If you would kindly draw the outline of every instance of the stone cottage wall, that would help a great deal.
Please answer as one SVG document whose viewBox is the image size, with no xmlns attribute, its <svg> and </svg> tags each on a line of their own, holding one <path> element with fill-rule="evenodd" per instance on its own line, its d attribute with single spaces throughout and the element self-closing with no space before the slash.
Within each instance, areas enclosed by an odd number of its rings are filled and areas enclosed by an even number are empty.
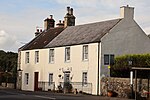
<svg viewBox="0 0 150 100">
<path fill-rule="evenodd" d="M 107 91 L 110 90 L 111 90 L 117 93 L 119 95 L 116 97 L 120 97 L 127 98 L 129 93 L 131 93 L 131 89 L 130 80 L 129 78 L 121 78 L 107 77 L 103 77 L 101 80 L 101 93 L 103 96 L 107 96 Z M 139 94 L 143 97 L 147 97 L 147 94 L 146 94 L 148 91 L 148 84 L 147 86 L 148 82 L 148 79 L 137 79 L 137 90 Z M 135 84 L 133 84 L 133 88 L 135 91 Z M 135 80 L 133 80 L 134 82 L 132 83 L 135 83 Z"/>
</svg>

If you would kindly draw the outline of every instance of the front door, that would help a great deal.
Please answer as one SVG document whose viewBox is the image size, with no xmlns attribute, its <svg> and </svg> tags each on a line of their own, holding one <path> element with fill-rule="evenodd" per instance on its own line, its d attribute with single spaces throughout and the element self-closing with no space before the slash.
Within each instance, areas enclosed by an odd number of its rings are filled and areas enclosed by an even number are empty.
<svg viewBox="0 0 150 100">
<path fill-rule="evenodd" d="M 38 76 L 39 72 L 34 72 L 34 91 L 38 91 Z"/>
</svg>

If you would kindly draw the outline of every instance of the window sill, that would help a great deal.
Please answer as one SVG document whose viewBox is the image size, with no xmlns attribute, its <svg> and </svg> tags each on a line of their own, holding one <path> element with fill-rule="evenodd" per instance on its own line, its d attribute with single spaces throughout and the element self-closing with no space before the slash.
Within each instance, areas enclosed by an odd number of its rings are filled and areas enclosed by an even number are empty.
<svg viewBox="0 0 150 100">
<path fill-rule="evenodd" d="M 54 64 L 54 62 L 49 62 L 49 64 Z"/>
<path fill-rule="evenodd" d="M 69 60 L 67 61 L 64 62 L 66 63 L 70 63 L 72 61 Z"/>
<path fill-rule="evenodd" d="M 90 59 L 84 59 L 81 61 L 86 62 L 90 61 L 88 60 Z"/>
</svg>

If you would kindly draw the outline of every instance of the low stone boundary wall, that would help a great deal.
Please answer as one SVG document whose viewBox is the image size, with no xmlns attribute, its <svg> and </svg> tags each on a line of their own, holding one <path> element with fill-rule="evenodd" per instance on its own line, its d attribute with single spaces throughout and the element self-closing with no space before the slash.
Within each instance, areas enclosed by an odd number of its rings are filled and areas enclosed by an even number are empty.
<svg viewBox="0 0 150 100">
<path fill-rule="evenodd" d="M 123 78 L 107 77 L 103 77 L 101 80 L 101 93 L 103 96 L 107 96 L 107 91 L 110 90 L 111 90 L 117 93 L 118 94 L 117 98 L 118 97 L 128 98 L 128 94 L 132 92 L 131 91 L 130 78 Z M 146 94 L 148 91 L 148 79 L 137 79 L 137 91 L 141 96 L 142 97 L 147 97 L 147 94 Z M 135 90 L 135 80 L 133 80 L 133 90 Z"/>
<path fill-rule="evenodd" d="M 2 87 L 13 88 L 14 88 L 14 83 L 2 83 Z"/>
</svg>

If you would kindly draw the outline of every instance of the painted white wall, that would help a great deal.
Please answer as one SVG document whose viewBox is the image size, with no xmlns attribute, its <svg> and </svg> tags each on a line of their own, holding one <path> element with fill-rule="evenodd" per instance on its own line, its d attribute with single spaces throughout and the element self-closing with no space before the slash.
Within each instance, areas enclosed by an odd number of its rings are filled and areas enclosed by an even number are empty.
<svg viewBox="0 0 150 100">
<path fill-rule="evenodd" d="M 41 53 L 46 51 L 45 49 L 41 49 L 39 50 L 31 50 L 21 51 L 21 59 L 22 57 L 21 62 L 21 69 L 23 70 L 22 73 L 22 90 L 27 90 L 34 91 L 34 84 L 33 86 L 34 82 L 34 72 L 39 72 L 39 81 L 43 79 L 42 73 L 43 75 L 43 69 L 44 63 L 39 63 L 44 61 L 46 60 L 44 59 L 45 57 L 43 57 L 44 55 L 45 54 Z M 41 56 L 39 59 L 40 62 L 38 63 L 35 63 L 35 51 L 39 51 L 39 55 Z M 29 83 L 27 86 L 25 83 L 25 73 L 29 73 Z M 25 53 L 28 52 L 29 52 L 29 63 L 26 64 L 25 61 Z M 41 58 L 42 56 L 43 58 Z"/>
<path fill-rule="evenodd" d="M 70 47 L 71 53 L 71 58 L 70 62 L 65 62 L 65 47 L 61 47 L 53 48 L 55 50 L 54 53 L 55 57 L 53 58 L 55 59 L 54 63 L 49 63 L 49 49 L 51 48 L 44 49 L 40 49 L 39 52 L 40 59 L 38 60 L 41 61 L 37 64 L 35 64 L 35 51 L 39 51 L 38 50 L 34 50 L 24 51 L 21 52 L 21 57 L 24 59 L 21 59 L 21 64 L 23 71 L 23 76 L 22 89 L 25 90 L 29 90 L 33 91 L 34 89 L 34 72 L 39 72 L 39 81 L 49 82 L 49 73 L 53 73 L 53 80 L 55 83 L 56 88 L 57 90 L 57 85 L 59 85 L 59 82 L 63 82 L 65 80 L 59 78 L 58 75 L 60 75 L 64 76 L 64 75 L 63 71 L 68 70 L 71 72 L 70 75 L 72 78 L 71 82 L 82 82 L 82 74 L 85 70 L 86 73 L 87 71 L 88 83 L 92 83 L 92 93 L 95 94 L 96 94 L 97 90 L 97 75 L 98 61 L 98 57 L 97 52 L 98 54 L 98 48 L 97 43 L 92 43 L 90 44 L 86 44 L 84 45 L 88 45 L 88 54 L 89 52 L 88 59 L 89 57 L 88 61 L 83 61 L 82 59 L 82 55 L 83 45 L 75 45 Z M 25 64 L 25 52 L 30 52 L 30 62 L 29 64 Z M 29 73 L 29 85 L 24 85 L 24 75 L 25 73 Z"/>
<path fill-rule="evenodd" d="M 97 94 L 97 84 L 98 64 L 98 43 L 91 43 L 86 45 L 90 46 L 89 47 L 89 60 L 87 61 L 82 61 L 82 50 L 83 45 L 77 45 L 71 46 L 71 61 L 67 63 L 65 61 L 65 47 L 60 47 L 54 48 L 55 50 L 55 60 L 53 64 L 49 63 L 49 48 L 45 49 L 41 49 L 39 50 L 40 60 L 39 64 L 35 64 L 35 51 L 37 50 L 29 50 L 30 54 L 30 62 L 29 64 L 25 64 L 25 52 L 28 52 L 26 51 L 21 51 L 21 67 L 23 71 L 23 76 L 22 89 L 25 90 L 29 90 L 33 91 L 34 89 L 34 72 L 39 72 L 39 81 L 43 81 L 48 82 L 49 77 L 49 73 L 53 73 L 54 77 L 53 77 L 55 84 L 56 88 L 58 84 L 61 80 L 63 83 L 63 79 L 59 79 L 58 75 L 64 75 L 63 70 L 68 70 L 71 72 L 70 75 L 72 78 L 71 82 L 82 82 L 82 73 L 83 71 L 87 71 L 88 77 L 88 83 L 92 83 L 92 94 Z M 111 29 L 109 33 L 104 36 L 101 40 L 100 47 L 100 56 L 99 60 L 100 64 L 100 75 L 103 76 L 109 76 L 109 72 L 108 68 L 109 67 L 104 65 L 104 54 L 113 54 L 116 56 L 128 54 L 137 54 L 150 53 L 150 45 L 149 47 L 150 40 L 147 36 L 134 20 L 133 18 L 134 8 L 126 7 L 121 7 L 121 17 L 123 17 L 123 19 L 112 29 Z M 29 73 L 29 85 L 24 85 L 24 75 L 25 73 Z"/>
</svg>

